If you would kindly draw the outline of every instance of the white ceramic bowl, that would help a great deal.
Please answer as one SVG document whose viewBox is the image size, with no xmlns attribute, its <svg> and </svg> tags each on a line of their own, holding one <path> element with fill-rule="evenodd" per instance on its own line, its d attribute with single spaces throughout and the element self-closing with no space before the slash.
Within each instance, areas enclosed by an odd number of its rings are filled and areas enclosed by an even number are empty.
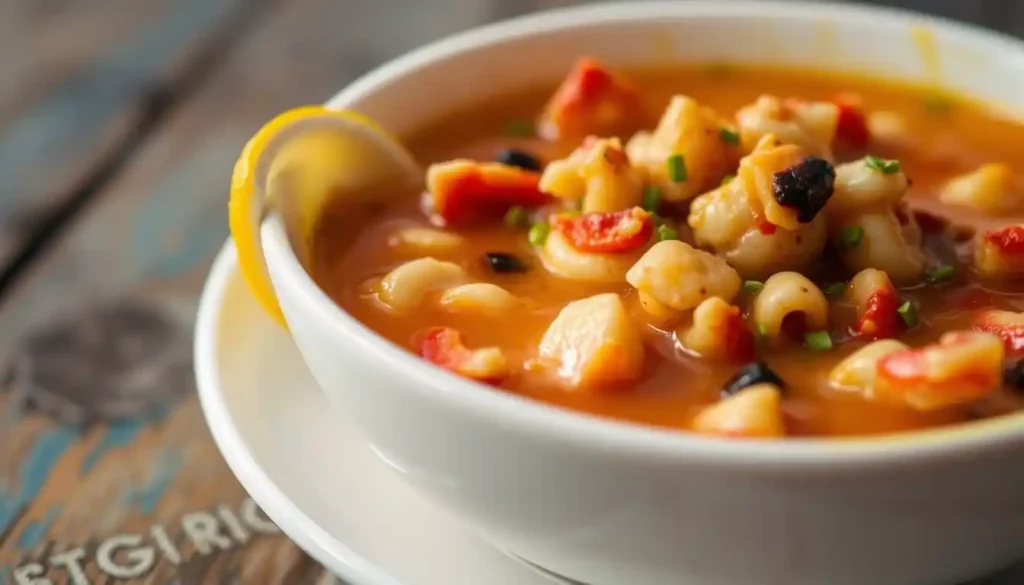
<svg viewBox="0 0 1024 585">
<path fill-rule="evenodd" d="M 885 440 L 730 442 L 621 424 L 556 409 L 447 374 L 393 346 L 340 310 L 312 281 L 298 261 L 281 220 L 272 218 L 262 229 L 272 279 L 292 333 L 313 374 L 336 405 L 360 427 L 383 461 L 417 488 L 442 504 L 496 545 L 560 574 L 595 585 L 944 585 L 989 571 L 1024 555 L 1024 424 L 1016 417 Z M 612 4 L 545 13 L 478 29 L 434 43 L 381 67 L 341 92 L 330 105 L 361 110 L 400 135 L 445 112 L 540 81 L 556 82 L 579 55 L 590 54 L 616 66 L 677 62 L 731 61 L 830 68 L 933 81 L 1016 109 L 1024 105 L 1024 48 L 1017 42 L 980 30 L 895 11 L 825 4 L 701 2 Z"/>
</svg>

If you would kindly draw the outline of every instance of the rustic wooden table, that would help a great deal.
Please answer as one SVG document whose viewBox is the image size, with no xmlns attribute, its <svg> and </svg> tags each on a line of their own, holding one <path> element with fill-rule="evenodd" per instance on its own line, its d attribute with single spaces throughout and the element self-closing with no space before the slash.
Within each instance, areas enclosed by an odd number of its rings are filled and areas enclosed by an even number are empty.
<svg viewBox="0 0 1024 585">
<path fill-rule="evenodd" d="M 225 194 L 229 170 L 243 143 L 264 120 L 289 106 L 322 101 L 353 78 L 381 62 L 436 37 L 518 13 L 575 2 L 543 0 L 131 0 L 3 0 L 0 9 L 0 306 L 0 583 L 81 585 L 117 582 L 175 584 L 279 583 L 288 585 L 338 582 L 275 530 L 237 484 L 209 437 L 193 389 L 190 334 L 197 295 L 212 255 L 226 238 Z M 978 2 L 920 0 L 917 5 L 955 17 L 1009 29 L 1024 21 L 1024 8 L 1011 0 Z M 196 546 L 189 535 L 212 523 L 221 534 L 216 547 Z M 123 548 L 113 561 L 96 551 L 104 544 Z"/>
</svg>

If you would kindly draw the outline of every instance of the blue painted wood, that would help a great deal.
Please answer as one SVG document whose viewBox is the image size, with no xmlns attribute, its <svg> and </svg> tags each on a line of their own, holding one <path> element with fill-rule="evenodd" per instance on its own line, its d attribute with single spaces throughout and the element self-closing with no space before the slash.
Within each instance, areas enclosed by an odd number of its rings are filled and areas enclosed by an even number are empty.
<svg viewBox="0 0 1024 585">
<path fill-rule="evenodd" d="M 223 25 L 244 8 L 245 0 L 156 0 L 138 6 L 133 10 L 109 16 L 140 25 L 127 28 L 119 42 L 84 60 L 77 69 L 51 82 L 44 94 L 20 108 L 14 108 L 6 119 L 0 117 L 0 176 L 5 177 L 0 192 L 0 234 L 0 266 L 19 248 L 20 239 L 31 227 L 31 220 L 64 203 L 68 194 L 132 132 L 132 126 L 145 112 L 150 97 L 173 87 L 188 69 L 189 56 Z M 23 5 L 35 0 L 13 0 Z M 88 31 L 78 31 L 78 35 L 88 35 Z"/>
</svg>

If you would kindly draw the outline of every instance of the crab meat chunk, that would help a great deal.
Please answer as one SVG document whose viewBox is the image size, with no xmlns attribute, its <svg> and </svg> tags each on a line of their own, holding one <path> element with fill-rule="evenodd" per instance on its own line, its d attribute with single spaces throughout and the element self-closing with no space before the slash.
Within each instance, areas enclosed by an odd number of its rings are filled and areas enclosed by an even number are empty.
<svg viewBox="0 0 1024 585">
<path fill-rule="evenodd" d="M 540 343 L 539 356 L 558 365 L 558 375 L 568 387 L 575 389 L 608 387 L 635 379 L 640 375 L 644 359 L 644 350 L 639 329 L 629 316 L 619 296 L 613 293 L 605 293 L 572 302 L 564 307 L 546 331 Z"/>
<path fill-rule="evenodd" d="M 813 102 L 798 100 L 784 100 L 775 96 L 763 95 L 754 102 L 738 111 L 737 117 L 744 147 L 750 150 L 766 135 L 774 134 L 784 143 L 796 145 L 809 154 L 821 157 L 829 160 L 833 159 L 832 144 L 835 139 L 840 120 L 840 107 L 830 102 Z"/>
<path fill-rule="evenodd" d="M 626 280 L 633 287 L 673 310 L 682 311 L 694 308 L 709 297 L 718 297 L 730 303 L 738 294 L 742 283 L 739 275 L 725 260 L 677 240 L 666 240 L 656 244 L 647 251 L 626 274 Z"/>
<path fill-rule="evenodd" d="M 831 217 L 837 217 L 854 212 L 884 212 L 899 204 L 908 191 L 910 181 L 902 170 L 892 173 L 885 173 L 869 167 L 866 159 L 861 159 L 850 163 L 841 164 L 836 167 L 836 176 L 834 194 L 826 206 L 826 213 Z"/>
<path fill-rule="evenodd" d="M 1024 313 L 1001 310 L 988 310 L 980 313 L 973 319 L 973 330 L 991 333 L 998 336 L 1003 340 L 1006 352 L 1010 354 L 1019 355 L 1024 352 Z"/>
<path fill-rule="evenodd" d="M 540 182 L 540 189 L 558 198 L 575 201 L 582 200 L 582 211 L 587 212 L 613 212 L 641 205 L 644 177 L 641 171 L 633 167 L 618 138 L 592 139 L 585 142 L 565 159 L 553 161 L 545 169 Z"/>
<path fill-rule="evenodd" d="M 438 366 L 468 378 L 483 382 L 493 383 L 498 381 L 508 373 L 508 364 L 506 358 L 500 348 L 490 347 L 471 349 L 464 345 L 460 332 L 454 329 L 443 327 L 435 327 L 425 333 L 420 345 L 420 355 L 428 361 Z"/>
<path fill-rule="evenodd" d="M 937 343 L 920 348 L 904 350 L 888 354 L 878 361 L 873 398 L 885 402 L 901 404 L 920 411 L 927 411 L 965 404 L 981 399 L 1000 388 L 1004 355 L 1004 341 L 999 337 L 987 332 L 957 331 L 944 334 Z"/>
<path fill-rule="evenodd" d="M 1018 210 L 1024 205 L 1024 187 L 1012 168 L 1005 164 L 994 163 L 983 165 L 974 171 L 954 178 L 942 189 L 939 195 L 940 200 L 947 205 L 965 207 L 987 215 L 997 215 Z"/>
<path fill-rule="evenodd" d="M 669 201 L 685 201 L 719 185 L 724 177 L 734 168 L 739 156 L 739 147 L 722 138 L 733 133 L 728 123 L 713 110 L 702 106 L 689 97 L 678 95 L 673 97 L 653 133 L 639 132 L 627 143 L 627 152 L 634 164 L 645 169 L 650 182 L 659 188 L 663 198 Z M 681 174 L 679 169 L 673 172 L 668 161 L 674 157 L 679 157 L 677 165 L 686 171 Z"/>
<path fill-rule="evenodd" d="M 692 429 L 698 433 L 728 438 L 780 438 L 786 435 L 785 424 L 781 408 L 781 392 L 774 384 L 762 383 L 744 388 L 737 393 L 703 409 L 693 420 Z"/>
<path fill-rule="evenodd" d="M 1024 276 L 1024 225 L 1013 225 L 1000 229 L 992 230 L 980 233 L 976 236 L 974 244 L 974 268 L 983 277 L 991 279 L 1015 279 Z"/>
<path fill-rule="evenodd" d="M 828 377 L 828 383 L 831 387 L 842 390 L 857 392 L 865 396 L 869 396 L 873 394 L 877 372 L 878 362 L 887 355 L 910 349 L 905 343 L 892 339 L 882 339 L 864 346 L 848 356 L 831 370 Z"/>
</svg>

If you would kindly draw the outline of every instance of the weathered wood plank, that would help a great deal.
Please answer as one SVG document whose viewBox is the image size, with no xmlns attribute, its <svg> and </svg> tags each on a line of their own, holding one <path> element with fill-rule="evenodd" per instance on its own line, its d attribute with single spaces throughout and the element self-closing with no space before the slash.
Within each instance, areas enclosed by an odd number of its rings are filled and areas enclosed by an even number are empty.
<svg viewBox="0 0 1024 585">
<path fill-rule="evenodd" d="M 95 370 L 91 377 L 107 380 L 108 390 L 76 384 L 73 379 L 85 362 L 102 362 L 106 343 L 89 345 L 72 341 L 91 315 L 105 315 L 92 322 L 102 340 L 133 333 L 145 341 L 160 332 L 187 350 L 196 297 L 209 261 L 226 236 L 225 190 L 233 160 L 250 134 L 276 112 L 300 104 L 322 101 L 346 83 L 378 63 L 432 39 L 509 13 L 494 2 L 477 0 L 437 0 L 431 3 L 365 2 L 358 0 L 290 0 L 276 4 L 194 97 L 173 113 L 164 129 L 142 149 L 126 169 L 0 306 L 0 353 L 31 363 L 42 360 L 54 364 L 45 377 L 29 373 L 27 378 L 55 393 L 117 396 L 122 378 L 103 368 L 132 368 L 126 358 Z M 36 561 L 56 583 L 63 573 L 49 562 L 55 552 L 83 550 L 82 571 L 95 583 L 106 575 L 97 559 L 97 544 L 116 534 L 139 534 L 156 558 L 144 582 L 221 583 L 330 583 L 320 568 L 281 536 L 252 532 L 250 539 L 237 538 L 216 510 L 221 506 L 237 511 L 244 495 L 214 449 L 193 397 L 159 412 L 157 422 L 130 421 L 98 425 L 80 436 L 37 414 L 19 413 L 17 400 L 0 400 L 0 418 L 13 421 L 0 427 L 0 460 L 18 461 L 9 469 L 0 469 L 0 482 L 20 486 L 0 509 L 9 509 L 8 539 L 0 547 L 0 566 L 21 567 Z M 197 544 L 184 524 L 201 522 L 210 512 L 223 539 Z M 192 384 L 168 366 L 150 392 L 170 396 L 170 387 Z M 181 558 L 179 566 L 158 548 L 150 527 L 162 526 Z M 160 326 L 140 324 L 145 319 L 127 310 L 128 302 L 171 317 Z M 45 458 L 34 453 L 41 441 L 56 444 Z M 147 353 L 134 361 L 144 363 L 158 357 Z"/>
<path fill-rule="evenodd" d="M 98 0 L 94 2 L 42 2 L 35 0 L 8 0 L 0 4 L 0 108 L 0 176 L 6 178 L 0 190 L 0 268 L 7 264 L 18 252 L 28 236 L 58 208 L 74 197 L 78 188 L 105 165 L 119 158 L 122 148 L 142 124 L 148 123 L 163 103 L 153 99 L 172 95 L 205 46 L 252 4 L 242 0 L 152 0 L 142 3 L 131 0 Z"/>
</svg>

